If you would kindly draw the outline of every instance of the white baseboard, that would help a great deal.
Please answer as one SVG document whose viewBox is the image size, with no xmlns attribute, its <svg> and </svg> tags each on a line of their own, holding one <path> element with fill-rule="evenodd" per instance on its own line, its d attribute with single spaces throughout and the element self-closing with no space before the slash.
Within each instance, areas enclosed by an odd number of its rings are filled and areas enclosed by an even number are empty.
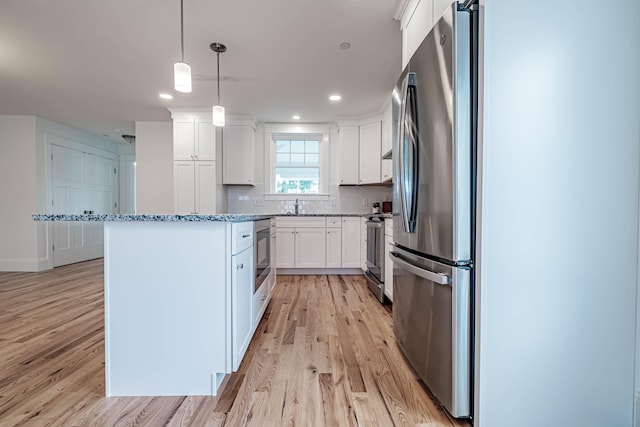
<svg viewBox="0 0 640 427">
<path fill-rule="evenodd" d="M 0 259 L 0 271 L 7 272 L 36 272 L 45 270 L 49 269 L 49 258 L 23 258 L 21 259 Z"/>
</svg>

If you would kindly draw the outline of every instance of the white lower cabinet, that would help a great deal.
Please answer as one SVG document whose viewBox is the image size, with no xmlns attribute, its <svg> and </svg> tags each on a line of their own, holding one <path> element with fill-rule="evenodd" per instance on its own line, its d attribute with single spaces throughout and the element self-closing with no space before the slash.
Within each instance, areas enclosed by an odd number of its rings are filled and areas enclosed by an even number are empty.
<svg viewBox="0 0 640 427">
<path fill-rule="evenodd" d="M 326 228 L 326 268 L 341 268 L 342 264 L 342 229 L 334 227 L 332 228 Z"/>
<path fill-rule="evenodd" d="M 361 252 L 360 248 L 361 230 L 361 217 L 341 217 L 341 268 L 360 268 L 361 264 Z"/>
<path fill-rule="evenodd" d="M 232 255 L 231 266 L 232 333 L 232 370 L 236 372 L 246 351 L 253 334 L 254 328 L 254 319 L 252 309 L 254 293 L 254 262 L 253 245 L 249 246 L 238 247 L 239 252 Z M 253 234 L 253 223 L 238 223 L 233 226 L 238 226 L 238 230 L 234 227 L 234 235 L 243 235 L 249 232 Z M 246 231 L 239 228 L 245 226 Z"/>
<path fill-rule="evenodd" d="M 252 303 L 253 319 L 252 329 L 254 332 L 259 323 L 268 303 L 269 299 L 269 291 L 271 287 L 271 283 L 273 280 L 273 275 L 269 275 L 265 280 L 257 291 L 253 295 L 253 305 Z"/>
<path fill-rule="evenodd" d="M 361 233 L 360 246 L 360 267 L 363 272 L 367 270 L 366 264 L 367 256 L 367 233 L 366 220 L 368 220 L 364 217 L 360 219 L 360 229 Z"/>
<path fill-rule="evenodd" d="M 277 268 L 295 268 L 295 228 L 276 228 L 276 254 L 277 252 L 276 265 Z"/>
<path fill-rule="evenodd" d="M 326 241 L 325 228 L 295 228 L 295 268 L 325 268 L 325 251 Z"/>
<path fill-rule="evenodd" d="M 384 292 L 391 302 L 393 302 L 393 267 L 394 265 L 391 258 L 390 252 L 393 251 L 393 219 L 385 219 L 385 275 L 384 279 L 385 285 L 385 290 Z"/>
</svg>

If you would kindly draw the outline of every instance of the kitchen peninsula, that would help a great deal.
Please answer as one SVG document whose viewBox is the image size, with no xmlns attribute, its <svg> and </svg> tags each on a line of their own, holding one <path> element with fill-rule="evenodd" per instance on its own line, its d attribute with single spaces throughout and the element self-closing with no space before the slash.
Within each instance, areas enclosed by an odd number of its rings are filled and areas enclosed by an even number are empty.
<svg viewBox="0 0 640 427">
<path fill-rule="evenodd" d="M 266 215 L 34 215 L 33 219 L 39 221 L 104 221 L 104 275 L 106 396 L 215 395 L 225 375 L 237 369 L 257 324 L 251 310 L 253 294 L 253 221 L 271 218 Z M 246 256 L 237 269 L 232 266 L 236 253 Z M 272 274 L 264 283 L 270 292 L 274 279 Z M 243 292 L 244 298 L 233 298 L 235 292 Z"/>
</svg>

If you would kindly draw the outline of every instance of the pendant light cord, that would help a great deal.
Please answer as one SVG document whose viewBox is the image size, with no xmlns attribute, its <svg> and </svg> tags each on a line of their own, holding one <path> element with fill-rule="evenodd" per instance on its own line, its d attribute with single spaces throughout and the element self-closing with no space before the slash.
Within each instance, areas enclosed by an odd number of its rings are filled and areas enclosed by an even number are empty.
<svg viewBox="0 0 640 427">
<path fill-rule="evenodd" d="M 218 50 L 217 55 L 217 82 L 218 100 L 218 105 L 220 105 L 220 80 L 219 61 L 219 56 L 220 52 Z"/>
<path fill-rule="evenodd" d="M 180 3 L 181 9 L 180 11 L 181 21 L 180 25 L 181 29 L 181 62 L 185 63 L 184 62 L 184 35 L 183 14 L 183 0 L 181 0 Z"/>
</svg>

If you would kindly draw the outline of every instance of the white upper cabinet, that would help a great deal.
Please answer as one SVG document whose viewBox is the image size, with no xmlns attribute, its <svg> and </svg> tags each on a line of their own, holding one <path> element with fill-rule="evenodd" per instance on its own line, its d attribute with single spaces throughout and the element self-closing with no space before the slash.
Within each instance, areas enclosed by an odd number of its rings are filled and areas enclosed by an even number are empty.
<svg viewBox="0 0 640 427">
<path fill-rule="evenodd" d="M 365 184 L 377 183 L 381 182 L 381 121 L 375 121 L 375 122 L 360 126 L 360 155 L 359 184 Z"/>
<path fill-rule="evenodd" d="M 432 24 L 431 26 L 432 28 L 439 19 L 452 4 L 454 2 L 451 0 L 433 0 L 433 5 Z"/>
<path fill-rule="evenodd" d="M 340 170 L 339 185 L 355 185 L 359 184 L 359 126 L 341 126 L 339 132 Z"/>
<path fill-rule="evenodd" d="M 215 160 L 215 138 L 211 119 L 195 118 L 182 118 L 174 120 L 174 160 L 178 161 L 187 160 L 196 160 L 211 161 Z"/>
<path fill-rule="evenodd" d="M 254 157 L 253 152 L 255 129 L 251 126 L 240 125 L 242 126 L 226 125 L 223 130 L 223 184 L 240 185 L 254 185 Z"/>
<path fill-rule="evenodd" d="M 432 27 L 433 23 L 433 0 L 418 0 L 409 2 L 401 17 L 402 39 L 402 68 L 404 69 L 413 54 L 424 39 Z"/>
<path fill-rule="evenodd" d="M 384 113 L 382 121 L 381 146 L 381 151 L 383 158 L 381 161 L 381 181 L 386 182 L 391 181 L 393 177 L 393 162 L 390 156 L 392 156 L 392 112 L 391 103 L 389 103 Z"/>
</svg>

